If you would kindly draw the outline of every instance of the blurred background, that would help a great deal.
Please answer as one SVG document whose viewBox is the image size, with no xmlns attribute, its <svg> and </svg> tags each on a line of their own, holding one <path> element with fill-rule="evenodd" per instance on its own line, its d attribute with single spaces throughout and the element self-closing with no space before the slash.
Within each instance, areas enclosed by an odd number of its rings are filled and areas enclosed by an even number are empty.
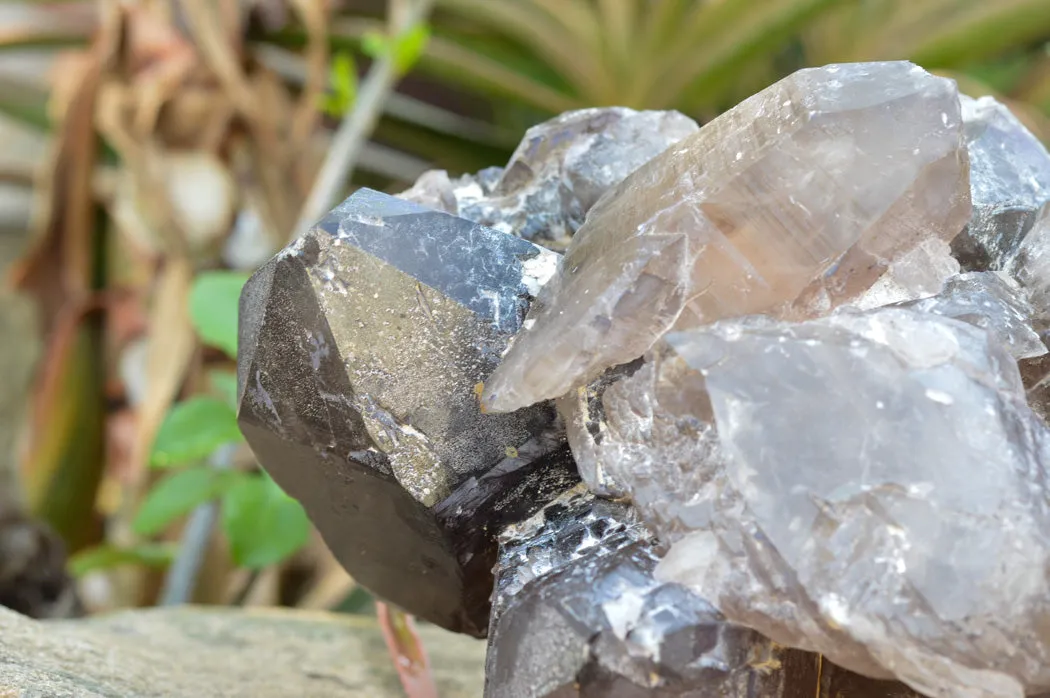
<svg viewBox="0 0 1050 698">
<path fill-rule="evenodd" d="M 37 617 L 66 617 L 118 608 L 180 603 L 280 605 L 371 614 L 373 602 L 331 559 L 297 504 L 258 471 L 237 430 L 234 413 L 237 296 L 248 274 L 284 245 L 298 228 L 359 185 L 397 193 L 433 167 L 455 175 L 505 163 L 527 128 L 563 111 L 602 105 L 679 110 L 703 123 L 798 67 L 848 61 L 905 58 L 958 81 L 964 93 L 997 96 L 1045 141 L 1050 140 L 1050 0 L 87 0 L 48 2 L 0 0 L 0 262 L 5 278 L 0 303 L 0 603 Z"/>
</svg>

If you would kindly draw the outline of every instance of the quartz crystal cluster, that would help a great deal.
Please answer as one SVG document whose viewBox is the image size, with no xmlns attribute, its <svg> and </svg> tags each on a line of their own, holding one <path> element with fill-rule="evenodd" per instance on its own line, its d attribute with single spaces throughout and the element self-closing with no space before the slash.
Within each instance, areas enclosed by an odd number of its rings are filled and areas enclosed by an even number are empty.
<svg viewBox="0 0 1050 698">
<path fill-rule="evenodd" d="M 1050 692 L 1050 268 L 1050 154 L 1001 103 L 959 95 L 955 83 L 905 62 L 836 65 L 798 71 L 700 128 L 680 113 L 598 109 L 568 113 L 531 129 L 507 166 L 457 178 L 431 171 L 398 198 L 361 189 L 254 275 L 241 296 L 240 424 L 263 467 L 304 505 L 343 566 L 373 592 L 447 628 L 488 637 L 486 698 L 840 698 L 910 697 L 1013 698 Z"/>
</svg>

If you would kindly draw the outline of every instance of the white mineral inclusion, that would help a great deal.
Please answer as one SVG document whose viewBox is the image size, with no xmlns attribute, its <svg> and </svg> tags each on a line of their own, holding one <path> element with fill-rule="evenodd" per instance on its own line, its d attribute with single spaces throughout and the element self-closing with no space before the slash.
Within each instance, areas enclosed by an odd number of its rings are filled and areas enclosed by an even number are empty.
<svg viewBox="0 0 1050 698">
<path fill-rule="evenodd" d="M 525 286 L 529 294 L 535 297 L 543 286 L 553 277 L 558 268 L 559 255 L 543 250 L 540 254 L 522 261 L 522 282 Z"/>
</svg>

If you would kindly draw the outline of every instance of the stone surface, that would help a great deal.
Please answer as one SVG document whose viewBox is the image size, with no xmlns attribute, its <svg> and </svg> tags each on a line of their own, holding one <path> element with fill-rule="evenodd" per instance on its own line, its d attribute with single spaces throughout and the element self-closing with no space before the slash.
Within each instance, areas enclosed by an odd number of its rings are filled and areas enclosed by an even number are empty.
<svg viewBox="0 0 1050 698">
<path fill-rule="evenodd" d="M 274 698 L 305 696 L 312 698 L 396 698 L 404 695 L 379 630 L 372 618 L 267 610 L 237 611 L 231 610 L 184 608 L 125 612 L 78 621 L 35 621 L 0 608 L 0 696 L 16 698 L 184 698 L 188 696 Z M 429 651 L 433 672 L 442 698 L 477 698 L 482 692 L 484 643 L 429 627 L 420 627 L 420 634 Z"/>
<path fill-rule="evenodd" d="M 579 110 L 565 113 L 529 129 L 505 168 L 500 170 L 494 168 L 453 180 L 441 171 L 425 173 L 413 188 L 401 196 L 525 238 L 555 249 L 564 249 L 590 209 L 607 190 L 618 184 L 633 171 L 678 141 L 697 131 L 698 125 L 686 116 L 674 111 L 639 111 L 618 107 Z"/>
<path fill-rule="evenodd" d="M 971 161 L 970 175 L 973 215 L 965 231 L 954 240 L 953 249 L 966 268 L 976 270 L 1003 270 L 1006 262 L 1016 253 L 1021 241 L 1032 226 L 1039 211 L 1050 199 L 1050 154 L 1039 140 L 1003 105 L 989 96 L 977 99 L 961 96 L 964 130 Z"/>
<path fill-rule="evenodd" d="M 908 62 L 834 65 L 799 71 L 745 101 L 640 168 L 596 203 L 569 246 L 558 276 L 544 288 L 529 314 L 527 329 L 518 336 L 497 372 L 486 382 L 484 400 L 491 410 L 509 411 L 562 394 L 597 377 L 606 368 L 636 359 L 670 328 L 686 329 L 731 316 L 762 312 L 798 317 L 826 311 L 863 293 L 898 258 L 929 237 L 950 241 L 971 217 L 967 152 L 963 145 L 958 96 L 954 82 L 932 76 Z"/>
<path fill-rule="evenodd" d="M 261 464 L 288 493 L 302 502 L 337 558 L 361 584 L 418 616 L 450 629 L 484 636 L 487 627 L 497 533 L 506 524 L 525 517 L 575 483 L 575 471 L 552 405 L 540 405 L 508 415 L 482 414 L 478 398 L 481 381 L 493 370 L 510 337 L 521 325 L 533 294 L 553 271 L 558 256 L 524 240 L 387 195 L 361 189 L 252 276 L 241 297 L 238 373 L 240 426 Z"/>
<path fill-rule="evenodd" d="M 656 577 L 686 584 L 713 602 L 731 620 L 752 627 L 781 644 L 821 652 L 837 664 L 875 678 L 897 677 L 923 694 L 981 698 L 1015 698 L 1050 687 L 1050 644 L 1044 630 L 1050 622 L 1050 511 L 1046 497 L 1050 431 L 1026 405 L 1015 360 L 993 333 L 973 323 L 916 310 L 890 307 L 862 313 L 845 312 L 797 325 L 755 316 L 669 336 L 641 370 L 605 391 L 606 416 L 624 421 L 616 473 L 663 540 L 674 542 Z"/>
</svg>

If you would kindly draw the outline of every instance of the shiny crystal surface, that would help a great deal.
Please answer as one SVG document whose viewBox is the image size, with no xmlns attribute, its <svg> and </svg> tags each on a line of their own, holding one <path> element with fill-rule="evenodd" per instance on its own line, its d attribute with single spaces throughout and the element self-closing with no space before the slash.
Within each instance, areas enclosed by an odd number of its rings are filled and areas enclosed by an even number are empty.
<svg viewBox="0 0 1050 698">
<path fill-rule="evenodd" d="M 619 426 L 604 435 L 615 473 L 661 538 L 673 544 L 657 572 L 658 579 L 686 584 L 716 605 L 730 619 L 758 630 L 779 643 L 822 653 L 835 663 L 873 678 L 898 678 L 922 694 L 983 698 L 1015 698 L 1050 687 L 1050 574 L 1050 513 L 1046 493 L 1050 430 L 1027 406 L 1015 359 L 986 321 L 971 322 L 909 308 L 892 307 L 863 312 L 847 311 L 800 324 L 753 316 L 667 336 L 638 371 L 605 391 L 606 420 Z"/>
<path fill-rule="evenodd" d="M 636 541 L 652 541 L 652 533 L 638 518 L 633 508 L 626 504 L 596 497 L 581 483 L 550 502 L 527 520 L 506 527 L 499 536 L 499 556 L 491 622 L 496 623 L 502 612 L 527 585 L 564 567 L 581 558 L 608 555 Z"/>
<path fill-rule="evenodd" d="M 897 259 L 930 237 L 950 242 L 971 217 L 967 162 L 956 84 L 905 62 L 838 65 L 801 70 L 751 97 L 641 167 L 594 205 L 568 249 L 559 274 L 544 288 L 503 363 L 486 383 L 484 397 L 489 409 L 507 411 L 560 395 L 595 378 L 606 368 L 638 358 L 667 330 L 695 327 L 726 317 L 763 312 L 798 318 L 822 313 L 862 294 Z"/>
<path fill-rule="evenodd" d="M 636 371 L 642 366 L 642 360 L 612 368 L 590 384 L 569 392 L 556 401 L 557 409 L 565 424 L 568 440 L 581 476 L 591 491 L 603 496 L 617 498 L 627 494 L 627 490 L 614 474 L 615 468 L 606 467 L 608 462 L 616 459 L 616 454 L 603 452 L 604 444 L 604 432 L 609 428 L 604 401 L 605 391 Z M 618 447 L 618 442 L 614 442 L 613 448 Z"/>
<path fill-rule="evenodd" d="M 865 291 L 847 304 L 851 307 L 864 310 L 894 303 L 910 301 L 930 297 L 940 292 L 948 281 L 960 273 L 960 264 L 952 254 L 948 243 L 941 239 L 931 238 L 923 241 L 913 249 L 892 260 L 883 274 Z"/>
<path fill-rule="evenodd" d="M 963 95 L 961 99 L 965 135 L 971 162 L 970 176 L 973 210 L 973 216 L 966 229 L 954 242 L 954 250 L 966 268 L 978 270 L 1002 270 L 1009 259 L 1015 255 L 1022 240 L 1031 228 L 1041 208 L 1050 201 L 1050 155 L 1043 144 L 1003 105 L 990 97 L 973 99 Z"/>
<path fill-rule="evenodd" d="M 985 329 L 1018 360 L 1046 355 L 1047 350 L 1032 326 L 1034 312 L 1023 291 L 1007 275 L 994 272 L 967 272 L 949 280 L 939 295 L 898 305 L 961 320 Z"/>
<path fill-rule="evenodd" d="M 1033 308 L 1033 323 L 1038 332 L 1045 333 L 1050 331 L 1050 203 L 1037 213 L 1031 227 L 1019 243 L 1015 254 L 1005 262 L 1005 267 L 1024 289 Z"/>
<path fill-rule="evenodd" d="M 696 132 L 699 128 L 693 120 L 675 111 L 640 111 L 619 107 L 573 110 L 529 129 L 505 168 L 484 170 L 477 175 L 451 180 L 445 172 L 427 172 L 401 197 L 436 207 L 508 233 L 517 235 L 554 249 L 564 249 L 590 209 L 607 190 L 618 184 L 633 171 L 678 141 Z"/>
<path fill-rule="evenodd" d="M 569 439 L 582 478 L 593 489 L 603 489 L 617 496 L 628 497 L 666 544 L 675 541 L 679 535 L 709 521 L 715 498 L 714 477 L 721 463 L 721 448 L 702 376 L 679 358 L 667 344 L 660 342 L 627 374 L 605 386 L 590 402 L 561 398 L 559 408 L 566 417 Z"/>
<path fill-rule="evenodd" d="M 485 635 L 497 534 L 502 527 L 528 515 L 573 484 L 577 477 L 552 405 L 541 405 L 509 415 L 483 414 L 478 401 L 479 382 L 493 370 L 510 337 L 520 327 L 534 293 L 555 268 L 557 255 L 526 241 L 438 211 L 369 190 L 360 190 L 253 275 L 242 295 L 238 370 L 240 426 L 261 464 L 288 493 L 301 501 L 338 559 L 360 584 L 425 619 L 454 630 Z"/>
<path fill-rule="evenodd" d="M 638 541 L 610 552 L 595 551 L 577 558 L 547 576 L 531 582 L 513 597 L 492 628 L 486 670 L 486 698 L 783 698 L 815 695 L 817 664 L 810 655 L 780 648 L 751 630 L 727 623 L 714 607 L 680 585 L 655 581 L 652 572 L 658 562 L 648 543 Z"/>
</svg>

